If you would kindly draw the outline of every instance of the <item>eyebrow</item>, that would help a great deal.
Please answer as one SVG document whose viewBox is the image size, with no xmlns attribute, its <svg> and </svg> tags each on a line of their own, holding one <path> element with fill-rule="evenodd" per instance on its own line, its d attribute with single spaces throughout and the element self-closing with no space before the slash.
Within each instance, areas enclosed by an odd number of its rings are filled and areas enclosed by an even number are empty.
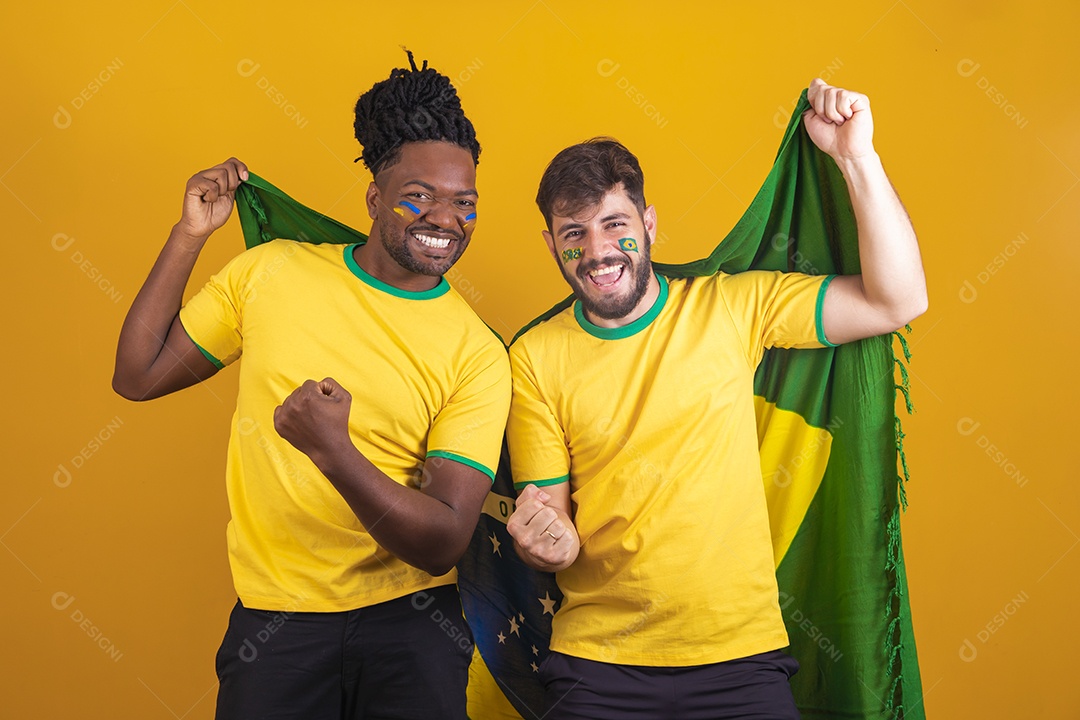
<svg viewBox="0 0 1080 720">
<path fill-rule="evenodd" d="M 406 181 L 403 186 L 413 185 L 417 185 L 427 190 L 433 194 L 437 192 L 435 186 L 418 179 Z M 478 191 L 474 188 L 470 188 L 456 192 L 454 197 L 469 196 L 478 196 Z"/>
<path fill-rule="evenodd" d="M 570 222 L 559 227 L 556 234 L 561 236 L 570 230 L 583 229 L 585 224 L 576 222 Z M 612 220 L 623 219 L 630 219 L 631 217 L 628 213 L 622 212 L 616 212 L 603 217 L 598 221 L 602 224 Z"/>
<path fill-rule="evenodd" d="M 559 227 L 556 234 L 560 237 L 570 230 L 580 229 L 584 227 L 581 223 L 572 222 L 563 225 Z"/>
</svg>

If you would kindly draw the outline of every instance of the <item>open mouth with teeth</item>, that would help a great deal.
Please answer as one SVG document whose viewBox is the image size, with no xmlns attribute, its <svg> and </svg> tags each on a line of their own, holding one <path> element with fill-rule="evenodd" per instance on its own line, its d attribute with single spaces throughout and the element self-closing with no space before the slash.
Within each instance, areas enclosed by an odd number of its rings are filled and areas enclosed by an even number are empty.
<svg viewBox="0 0 1080 720">
<path fill-rule="evenodd" d="M 412 235 L 420 244 L 427 248 L 435 250 L 442 250 L 448 248 L 455 238 L 442 238 L 413 231 Z"/>
<path fill-rule="evenodd" d="M 617 285 L 621 279 L 624 273 L 624 266 L 620 264 L 601 267 L 587 272 L 587 276 L 594 285 L 601 288 L 608 288 Z"/>
</svg>

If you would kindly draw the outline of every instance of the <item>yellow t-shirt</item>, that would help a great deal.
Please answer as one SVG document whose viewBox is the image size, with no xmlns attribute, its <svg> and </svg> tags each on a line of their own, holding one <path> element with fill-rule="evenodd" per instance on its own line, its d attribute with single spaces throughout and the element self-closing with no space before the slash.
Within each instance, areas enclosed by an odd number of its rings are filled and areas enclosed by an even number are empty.
<svg viewBox="0 0 1080 720">
<path fill-rule="evenodd" d="M 360 452 L 394 481 L 415 487 L 426 456 L 444 457 L 478 468 L 492 478 L 498 461 L 510 397 L 509 368 L 505 346 L 443 278 L 433 291 L 409 292 L 390 287 L 364 272 L 353 259 L 354 246 L 318 245 L 278 240 L 250 249 L 234 259 L 185 305 L 179 316 L 186 331 L 205 354 L 221 366 L 241 357 L 238 400 L 231 430 L 226 475 L 231 518 L 227 532 L 231 568 L 238 595 L 246 607 L 269 610 L 340 611 L 371 605 L 427 588 L 456 582 L 454 572 L 436 578 L 395 558 L 370 537 L 339 493 L 306 456 L 278 435 L 273 426 L 273 410 L 304 380 L 332 377 L 351 393 L 350 434 Z"/>
<path fill-rule="evenodd" d="M 565 598 L 552 623 L 552 650 L 587 659 L 627 665 L 684 666 L 721 662 L 783 647 L 789 644 L 779 608 L 769 524 L 758 453 L 753 396 L 753 375 L 766 347 L 820 347 L 827 343 L 821 331 L 820 313 L 827 277 L 755 271 L 661 281 L 661 294 L 647 314 L 624 328 L 604 329 L 587 322 L 578 303 L 521 335 L 510 347 L 514 392 L 507 431 L 515 485 L 570 483 L 574 522 L 582 542 L 578 559 L 556 577 Z"/>
</svg>

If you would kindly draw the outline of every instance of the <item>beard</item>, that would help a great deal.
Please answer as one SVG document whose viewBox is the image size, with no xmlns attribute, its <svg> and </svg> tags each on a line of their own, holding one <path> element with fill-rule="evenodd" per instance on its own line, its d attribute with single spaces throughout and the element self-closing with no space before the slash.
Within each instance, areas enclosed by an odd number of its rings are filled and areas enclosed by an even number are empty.
<svg viewBox="0 0 1080 720">
<path fill-rule="evenodd" d="M 560 270 L 587 314 L 607 320 L 613 320 L 621 318 L 631 313 L 646 294 L 652 274 L 651 259 L 651 239 L 646 230 L 644 243 L 640 243 L 640 258 L 636 263 L 631 261 L 627 254 L 622 257 L 610 256 L 602 260 L 579 264 L 576 275 L 570 275 L 560 262 Z M 587 275 L 588 271 L 610 264 L 613 259 L 621 260 L 625 267 L 624 272 L 629 271 L 631 283 L 628 291 L 620 296 L 594 298 L 587 291 L 589 280 Z"/>
<path fill-rule="evenodd" d="M 457 233 L 452 245 L 455 251 L 445 258 L 435 259 L 414 255 L 409 244 L 411 231 L 420 232 L 446 233 L 443 229 L 433 226 L 410 226 L 403 230 L 393 221 L 380 215 L 377 221 L 383 246 L 392 259 L 405 270 L 416 274 L 428 276 L 442 276 L 457 262 L 467 246 L 467 240 L 463 234 Z"/>
</svg>

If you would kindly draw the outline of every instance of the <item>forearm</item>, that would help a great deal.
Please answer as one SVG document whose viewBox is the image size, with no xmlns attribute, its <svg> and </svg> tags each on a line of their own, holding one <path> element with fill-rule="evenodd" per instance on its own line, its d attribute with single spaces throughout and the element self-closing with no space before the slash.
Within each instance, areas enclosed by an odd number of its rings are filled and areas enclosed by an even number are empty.
<svg viewBox="0 0 1080 720">
<path fill-rule="evenodd" d="M 911 221 L 888 177 L 877 154 L 872 152 L 855 159 L 842 161 L 838 164 L 847 184 L 857 224 L 861 269 L 861 287 L 867 303 L 897 321 L 899 327 L 925 311 L 927 303 L 927 290 L 918 243 Z"/>
<path fill-rule="evenodd" d="M 154 364 L 159 360 L 167 338 L 180 309 L 185 289 L 205 238 L 199 240 L 185 236 L 174 226 L 150 273 L 132 304 L 121 329 L 117 350 L 113 382 L 113 387 L 124 396 L 141 395 L 140 390 L 151 375 Z"/>
<path fill-rule="evenodd" d="M 449 572 L 465 551 L 477 519 L 469 520 L 460 516 L 458 511 L 436 498 L 396 482 L 376 467 L 350 442 L 311 459 L 346 501 L 366 530 L 378 544 L 406 563 L 436 576 Z"/>
</svg>

